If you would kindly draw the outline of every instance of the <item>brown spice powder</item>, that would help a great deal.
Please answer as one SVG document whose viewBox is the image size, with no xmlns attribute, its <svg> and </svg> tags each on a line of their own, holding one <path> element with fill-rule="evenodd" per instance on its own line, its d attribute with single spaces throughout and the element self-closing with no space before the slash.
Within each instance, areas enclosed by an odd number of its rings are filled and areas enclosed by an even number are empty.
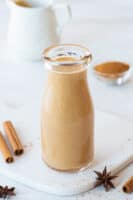
<svg viewBox="0 0 133 200">
<path fill-rule="evenodd" d="M 108 62 L 97 65 L 94 67 L 94 70 L 100 73 L 111 75 L 111 74 L 113 75 L 122 73 L 128 70 L 129 69 L 129 65 L 125 63 L 121 62 L 117 62 L 116 61 L 112 62 Z"/>
</svg>

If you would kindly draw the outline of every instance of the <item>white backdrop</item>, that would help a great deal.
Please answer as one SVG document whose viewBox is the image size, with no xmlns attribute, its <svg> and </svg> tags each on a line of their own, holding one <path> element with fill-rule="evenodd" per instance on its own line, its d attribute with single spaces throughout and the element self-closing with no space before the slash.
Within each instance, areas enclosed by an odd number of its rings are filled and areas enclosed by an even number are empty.
<svg viewBox="0 0 133 200">
<path fill-rule="evenodd" d="M 93 54 L 93 64 L 112 59 L 119 59 L 133 64 L 133 1 L 131 0 L 89 0 L 71 0 L 71 4 L 73 15 L 73 21 L 64 27 L 62 34 L 62 42 L 70 42 L 83 44 L 89 48 Z M 6 39 L 8 19 L 9 16 L 8 9 L 5 4 L 5 0 L 0 0 L 0 103 L 2 105 L 2 109 L 11 109 L 12 112 L 16 108 L 20 109 L 23 104 L 30 103 L 29 98 L 34 99 L 42 93 L 41 89 L 43 84 L 44 71 L 41 63 L 21 64 L 17 65 L 8 61 L 8 57 L 6 47 Z M 95 105 L 99 109 L 114 113 L 133 121 L 133 79 L 122 87 L 114 87 L 108 86 L 100 82 L 93 77 L 90 69 L 88 75 L 91 90 Z M 97 190 L 90 192 L 89 195 L 84 194 L 77 197 L 63 198 L 50 196 L 30 189 L 12 181 L 4 176 L 0 176 L 0 184 L 15 186 L 17 187 L 17 193 L 16 200 L 54 200 L 52 199 L 65 200 L 87 200 L 96 200 L 94 199 L 103 200 L 103 199 L 110 200 L 119 199 L 123 200 L 128 199 L 132 200 L 132 195 L 125 195 L 120 193 L 118 188 L 117 190 L 113 190 L 109 193 L 101 193 L 101 187 Z M 122 183 L 123 178 L 131 176 L 133 170 L 131 166 L 123 172 L 118 180 L 118 184 Z M 4 107 L 1 103 L 2 102 L 6 106 Z"/>
</svg>

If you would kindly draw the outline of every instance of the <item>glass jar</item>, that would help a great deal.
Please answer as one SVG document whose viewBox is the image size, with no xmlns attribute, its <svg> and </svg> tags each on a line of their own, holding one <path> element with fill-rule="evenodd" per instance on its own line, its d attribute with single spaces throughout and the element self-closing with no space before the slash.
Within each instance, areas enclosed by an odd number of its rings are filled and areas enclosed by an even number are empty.
<svg viewBox="0 0 133 200">
<path fill-rule="evenodd" d="M 93 138 L 94 124 L 93 107 L 88 85 L 87 78 L 87 69 L 92 57 L 88 49 L 84 47 L 78 45 L 64 44 L 66 45 L 53 46 L 45 50 L 44 53 L 45 66 L 48 71 L 48 77 L 44 94 L 42 108 L 41 125 L 41 129 L 42 155 L 43 159 L 48 166 L 54 169 L 62 171 L 75 171 L 83 169 L 87 167 L 91 163 L 93 159 L 94 149 L 94 142 Z"/>
</svg>

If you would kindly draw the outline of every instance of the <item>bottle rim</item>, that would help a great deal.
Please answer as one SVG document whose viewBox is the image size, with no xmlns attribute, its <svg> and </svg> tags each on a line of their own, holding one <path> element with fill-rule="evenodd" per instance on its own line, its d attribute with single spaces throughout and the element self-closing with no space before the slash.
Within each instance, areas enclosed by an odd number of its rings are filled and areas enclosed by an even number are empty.
<svg viewBox="0 0 133 200">
<path fill-rule="evenodd" d="M 88 63 L 89 65 L 92 59 L 92 55 L 89 50 L 89 49 L 83 46 L 75 44 L 63 44 L 59 45 L 51 46 L 44 50 L 43 54 L 43 58 L 45 62 L 46 63 L 50 66 L 48 68 L 46 64 L 46 68 L 54 71 L 54 67 L 67 66 L 65 67 L 80 65 L 84 65 L 84 69 L 86 67 L 87 69 Z M 59 58 L 63 56 L 64 58 L 65 56 L 68 57 L 68 56 L 76 59 L 72 60 L 69 60 L 71 61 L 65 60 L 66 61 L 57 60 L 54 58 Z M 59 73 L 59 70 L 58 71 Z"/>
</svg>

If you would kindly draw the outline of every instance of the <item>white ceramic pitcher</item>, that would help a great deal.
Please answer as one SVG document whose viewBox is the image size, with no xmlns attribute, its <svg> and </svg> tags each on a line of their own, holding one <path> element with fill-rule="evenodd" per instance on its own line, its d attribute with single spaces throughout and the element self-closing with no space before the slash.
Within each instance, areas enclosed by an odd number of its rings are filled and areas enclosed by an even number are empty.
<svg viewBox="0 0 133 200">
<path fill-rule="evenodd" d="M 69 5 L 65 2 L 60 1 L 62 2 L 55 3 L 57 2 L 56 0 L 54 4 L 52 0 L 29 0 L 25 1 L 27 2 L 32 6 L 30 7 L 26 7 L 20 6 L 14 2 L 16 1 L 14 0 L 7 0 L 10 10 L 10 16 L 8 34 L 8 50 L 10 57 L 14 58 L 17 60 L 29 61 L 40 60 L 42 56 L 42 53 L 45 48 L 50 45 L 58 44 L 59 43 L 60 35 L 60 31 L 65 23 L 70 19 L 71 15 L 71 13 Z"/>
</svg>

